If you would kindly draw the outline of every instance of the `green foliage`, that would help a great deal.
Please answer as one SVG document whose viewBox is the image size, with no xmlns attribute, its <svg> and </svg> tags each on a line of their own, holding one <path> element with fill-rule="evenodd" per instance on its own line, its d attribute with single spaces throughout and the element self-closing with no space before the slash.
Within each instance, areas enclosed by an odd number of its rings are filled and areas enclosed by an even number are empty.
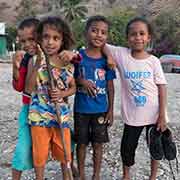
<svg viewBox="0 0 180 180">
<path fill-rule="evenodd" d="M 78 49 L 83 46 L 85 46 L 84 34 L 85 20 L 79 19 L 81 18 L 77 18 L 73 20 L 71 24 L 72 30 L 74 34 L 75 38 L 76 42 L 75 40 L 75 45 L 77 49 Z"/>
<path fill-rule="evenodd" d="M 10 51 L 14 50 L 12 48 L 12 43 L 14 43 L 15 45 L 16 41 L 16 36 L 17 32 L 15 27 L 13 26 L 8 26 L 10 27 L 6 27 L 7 41 L 7 49 Z"/>
<path fill-rule="evenodd" d="M 18 11 L 17 21 L 20 21 L 27 17 L 35 17 L 35 16 L 37 12 L 36 6 L 38 2 L 37 0 L 21 0 L 20 4 L 18 4 L 20 5 L 16 7 L 16 11 Z"/>
<path fill-rule="evenodd" d="M 159 55 L 170 53 L 176 54 L 180 54 L 180 20 L 179 22 L 180 13 L 171 11 L 167 12 L 165 11 L 155 18 L 153 24 L 154 24 L 155 38 L 155 51 L 156 55 L 161 56 Z"/>
<path fill-rule="evenodd" d="M 117 9 L 113 9 L 113 11 L 111 15 L 109 15 L 108 19 L 109 19 L 111 23 L 109 39 L 110 43 L 115 44 L 113 45 L 117 45 L 126 46 L 127 45 L 126 41 L 126 37 L 125 30 L 127 24 L 130 19 L 136 15 L 135 11 L 131 10 L 133 9 L 128 9 L 118 8 Z"/>
<path fill-rule="evenodd" d="M 125 28 L 127 23 L 135 14 L 136 13 L 132 10 L 127 11 L 127 9 L 115 9 L 112 14 L 111 14 L 107 17 L 111 23 L 109 37 L 109 41 L 111 44 L 118 45 L 126 46 L 127 45 L 126 41 Z M 84 34 L 85 20 L 84 20 L 80 18 L 76 18 L 72 21 L 71 25 L 76 41 L 76 46 L 77 48 L 81 47 L 85 45 Z"/>
<path fill-rule="evenodd" d="M 76 19 L 83 19 L 85 18 L 88 11 L 88 10 L 85 6 L 78 4 L 82 1 L 78 0 L 66 0 L 64 3 L 64 10 L 65 18 L 69 23 L 70 21 L 70 23 Z"/>
</svg>

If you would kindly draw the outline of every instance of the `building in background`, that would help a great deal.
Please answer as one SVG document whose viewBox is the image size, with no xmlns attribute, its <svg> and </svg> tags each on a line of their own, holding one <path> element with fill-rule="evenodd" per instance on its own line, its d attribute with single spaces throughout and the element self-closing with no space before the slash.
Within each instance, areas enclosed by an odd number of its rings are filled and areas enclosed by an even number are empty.
<svg viewBox="0 0 180 180">
<path fill-rule="evenodd" d="M 5 23 L 4 22 L 0 22 L 0 58 L 2 58 L 6 57 L 7 53 L 7 38 L 5 32 Z"/>
</svg>

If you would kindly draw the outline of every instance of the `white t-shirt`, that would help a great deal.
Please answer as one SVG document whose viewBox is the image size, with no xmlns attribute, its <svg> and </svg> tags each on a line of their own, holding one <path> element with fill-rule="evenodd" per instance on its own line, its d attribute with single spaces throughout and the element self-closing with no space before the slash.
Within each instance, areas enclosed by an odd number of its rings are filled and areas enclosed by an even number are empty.
<svg viewBox="0 0 180 180">
<path fill-rule="evenodd" d="M 160 62 L 158 58 L 152 55 L 151 54 L 148 58 L 139 60 L 132 57 L 130 49 L 122 47 L 107 45 L 107 46 L 117 63 L 117 67 L 120 74 L 121 82 L 121 91 L 120 93 L 122 98 L 121 109 L 122 116 L 124 123 L 133 126 L 142 126 L 151 124 L 155 124 L 157 120 L 159 112 L 159 106 L 158 89 L 157 84 L 167 84 Z"/>
</svg>

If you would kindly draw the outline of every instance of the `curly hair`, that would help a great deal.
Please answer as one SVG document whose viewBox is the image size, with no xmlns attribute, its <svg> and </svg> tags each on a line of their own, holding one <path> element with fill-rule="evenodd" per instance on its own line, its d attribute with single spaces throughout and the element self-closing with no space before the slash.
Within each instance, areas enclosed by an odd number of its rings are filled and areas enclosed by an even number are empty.
<svg viewBox="0 0 180 180">
<path fill-rule="evenodd" d="M 63 43 L 59 51 L 66 50 L 70 49 L 74 43 L 74 38 L 70 28 L 66 22 L 61 18 L 57 16 L 49 16 L 51 17 L 47 17 L 41 21 L 37 30 L 38 36 L 38 40 L 41 41 L 42 39 L 42 35 L 44 27 L 47 25 L 51 27 L 56 29 L 59 33 L 62 33 L 63 39 Z"/>
</svg>

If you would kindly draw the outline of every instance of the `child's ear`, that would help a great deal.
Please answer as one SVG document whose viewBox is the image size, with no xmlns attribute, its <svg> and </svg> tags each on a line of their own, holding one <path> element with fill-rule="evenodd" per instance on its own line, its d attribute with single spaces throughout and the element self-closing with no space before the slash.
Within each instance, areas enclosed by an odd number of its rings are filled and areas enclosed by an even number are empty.
<svg viewBox="0 0 180 180">
<path fill-rule="evenodd" d="M 148 42 L 150 43 L 152 39 L 151 35 L 149 33 L 148 38 Z"/>
</svg>

